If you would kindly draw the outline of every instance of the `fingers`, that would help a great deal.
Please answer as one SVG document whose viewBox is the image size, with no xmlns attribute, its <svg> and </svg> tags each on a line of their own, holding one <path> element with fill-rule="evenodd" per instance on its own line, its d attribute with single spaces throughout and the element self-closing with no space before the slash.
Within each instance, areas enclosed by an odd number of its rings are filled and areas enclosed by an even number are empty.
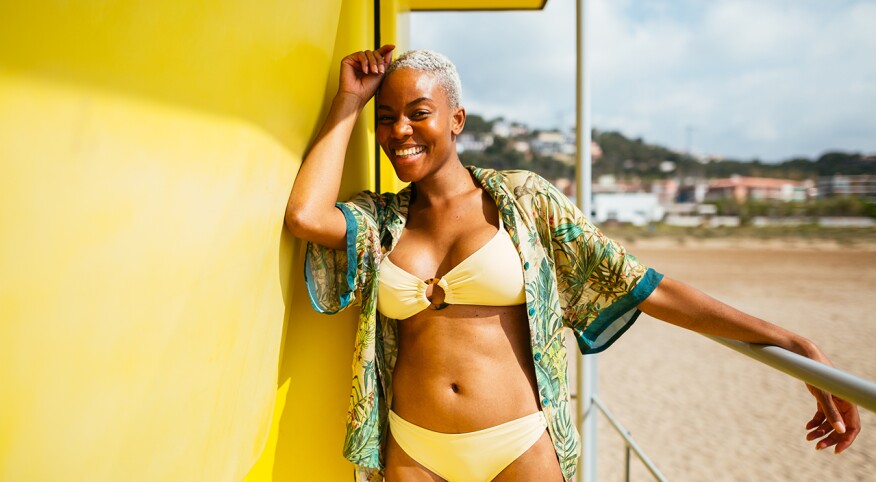
<svg viewBox="0 0 876 482">
<path fill-rule="evenodd" d="M 363 73 L 367 74 L 369 70 L 369 61 L 366 52 L 362 51 L 354 53 L 359 62 L 360 68 Z"/>
<path fill-rule="evenodd" d="M 824 437 L 816 443 L 816 450 L 821 450 L 835 445 L 835 453 L 839 454 L 848 448 L 856 438 L 860 430 L 860 418 L 855 405 L 820 390 L 816 389 L 812 391 L 818 401 L 818 409 L 815 415 L 807 424 L 807 429 L 813 429 L 806 436 L 807 440 L 814 440 Z M 836 411 L 836 419 L 831 419 L 830 410 Z M 826 394 L 826 400 L 822 402 L 821 394 Z"/>
<path fill-rule="evenodd" d="M 352 53 L 343 58 L 341 63 L 338 89 L 339 93 L 352 94 L 367 102 L 375 93 L 391 61 L 394 45 L 385 45 L 376 50 L 366 50 Z"/>
<path fill-rule="evenodd" d="M 391 44 L 386 44 L 382 46 L 376 51 L 378 55 L 382 56 L 385 63 L 388 64 L 391 62 L 392 55 L 391 54 L 394 49 L 395 49 L 395 45 Z"/>
<path fill-rule="evenodd" d="M 841 453 L 851 445 L 854 439 L 852 438 L 853 439 L 849 439 L 841 441 L 836 444 L 835 450 L 835 454 L 839 454 Z"/>
<path fill-rule="evenodd" d="M 373 51 L 369 50 L 352 53 L 349 57 L 354 58 L 362 73 L 367 74 L 383 74 L 391 60 L 391 53 L 395 46 L 388 45 Z"/>
<path fill-rule="evenodd" d="M 367 65 L 363 72 L 367 73 L 379 73 L 377 69 L 377 63 L 373 51 L 365 51 L 364 53 L 367 58 Z"/>
<path fill-rule="evenodd" d="M 835 432 L 833 432 L 816 444 L 816 450 L 821 450 L 835 445 L 834 453 L 839 454 L 851 445 L 855 438 L 856 434 L 842 434 Z"/>
<path fill-rule="evenodd" d="M 834 402 L 832 395 L 822 390 L 816 390 L 814 394 L 818 404 L 825 417 L 830 424 L 837 432 L 842 433 L 846 432 L 846 428 L 839 410 Z"/>
<path fill-rule="evenodd" d="M 806 429 L 809 430 L 817 427 L 822 424 L 825 420 L 824 414 L 818 409 L 815 414 L 811 420 L 806 424 Z"/>
<path fill-rule="evenodd" d="M 821 440 L 816 444 L 816 450 L 822 450 L 828 447 L 835 445 L 839 442 L 842 435 L 834 432 L 828 436 Z"/>
<path fill-rule="evenodd" d="M 808 433 L 806 438 L 811 441 L 826 435 L 833 431 L 833 427 L 826 420 L 824 422 Z"/>
</svg>

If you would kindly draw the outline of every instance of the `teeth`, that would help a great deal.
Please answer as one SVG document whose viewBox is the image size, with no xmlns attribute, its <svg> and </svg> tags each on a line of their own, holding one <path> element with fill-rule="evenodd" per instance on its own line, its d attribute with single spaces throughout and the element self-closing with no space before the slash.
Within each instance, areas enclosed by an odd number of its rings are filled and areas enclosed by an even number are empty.
<svg viewBox="0 0 876 482">
<path fill-rule="evenodd" d="M 418 154 L 424 151 L 424 147 L 420 146 L 416 146 L 418 147 L 413 147 L 405 149 L 399 149 L 395 150 L 395 156 L 410 156 Z"/>
</svg>

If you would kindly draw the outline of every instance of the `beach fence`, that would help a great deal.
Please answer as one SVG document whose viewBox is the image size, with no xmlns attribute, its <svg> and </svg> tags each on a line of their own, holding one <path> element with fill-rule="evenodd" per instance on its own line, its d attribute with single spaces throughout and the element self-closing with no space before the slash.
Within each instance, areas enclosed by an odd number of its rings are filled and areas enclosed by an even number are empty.
<svg viewBox="0 0 876 482">
<path fill-rule="evenodd" d="M 804 382 L 827 391 L 872 412 L 876 413 L 876 383 L 824 364 L 818 362 L 776 346 L 748 343 L 716 336 L 704 335 L 708 338 L 755 360 L 779 370 Z M 598 411 L 606 418 L 610 425 L 624 440 L 624 480 L 628 482 L 630 477 L 631 454 L 636 455 L 655 480 L 665 482 L 666 478 L 631 435 L 599 398 L 596 392 L 592 387 L 596 385 L 592 379 L 589 384 L 579 384 L 580 391 L 572 396 L 589 409 L 578 413 L 579 425 L 582 433 L 588 425 L 595 425 L 596 421 L 595 412 Z M 577 476 L 578 482 L 596 482 L 596 464 L 598 448 L 595 443 L 583 452 Z"/>
</svg>

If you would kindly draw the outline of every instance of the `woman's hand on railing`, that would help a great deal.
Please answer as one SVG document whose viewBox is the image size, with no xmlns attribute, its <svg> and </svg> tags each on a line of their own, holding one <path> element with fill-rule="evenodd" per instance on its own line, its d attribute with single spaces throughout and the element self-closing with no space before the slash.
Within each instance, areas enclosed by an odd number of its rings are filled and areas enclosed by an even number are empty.
<svg viewBox="0 0 876 482">
<path fill-rule="evenodd" d="M 676 280 L 664 277 L 658 286 L 638 307 L 649 315 L 684 328 L 703 334 L 751 343 L 777 346 L 789 351 L 830 366 L 830 361 L 813 342 L 778 326 L 742 312 Z M 816 387 L 806 385 L 818 403 L 817 411 L 806 427 L 811 431 L 807 436 L 808 441 L 822 438 L 815 444 L 818 450 L 835 445 L 835 452 L 840 453 L 853 443 L 861 429 L 857 406 Z"/>
<path fill-rule="evenodd" d="M 806 425 L 806 430 L 811 430 L 807 435 L 807 440 L 821 439 L 816 444 L 816 449 L 821 450 L 835 445 L 835 453 L 839 454 L 851 445 L 857 436 L 861 429 L 860 419 L 857 406 L 814 386 L 807 384 L 807 388 L 817 401 L 817 410 L 814 416 Z"/>
</svg>

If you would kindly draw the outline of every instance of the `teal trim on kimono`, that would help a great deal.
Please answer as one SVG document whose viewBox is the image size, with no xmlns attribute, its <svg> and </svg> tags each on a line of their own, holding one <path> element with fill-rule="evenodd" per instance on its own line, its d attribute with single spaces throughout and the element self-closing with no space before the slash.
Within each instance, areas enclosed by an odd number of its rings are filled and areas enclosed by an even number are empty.
<svg viewBox="0 0 876 482">
<path fill-rule="evenodd" d="M 307 252 L 305 258 L 304 269 L 305 281 L 309 298 L 312 306 L 317 312 L 325 314 L 334 314 L 342 310 L 348 306 L 352 299 L 354 290 L 358 259 L 356 248 L 356 237 L 358 233 L 358 225 L 355 216 L 349 208 L 342 203 L 338 202 L 335 206 L 341 210 L 345 218 L 346 226 L 346 257 L 347 261 L 346 284 L 345 290 L 340 294 L 339 305 L 338 309 L 332 311 L 324 309 L 316 298 L 317 288 L 312 277 L 312 268 L 309 253 L 312 244 L 308 243 Z"/>
<path fill-rule="evenodd" d="M 663 278 L 663 275 L 649 267 L 646 273 L 633 289 L 606 309 L 582 332 L 575 330 L 575 334 L 581 354 L 592 354 L 601 352 L 610 346 L 627 330 L 631 327 L 641 313 L 637 306 L 651 294 Z"/>
</svg>

